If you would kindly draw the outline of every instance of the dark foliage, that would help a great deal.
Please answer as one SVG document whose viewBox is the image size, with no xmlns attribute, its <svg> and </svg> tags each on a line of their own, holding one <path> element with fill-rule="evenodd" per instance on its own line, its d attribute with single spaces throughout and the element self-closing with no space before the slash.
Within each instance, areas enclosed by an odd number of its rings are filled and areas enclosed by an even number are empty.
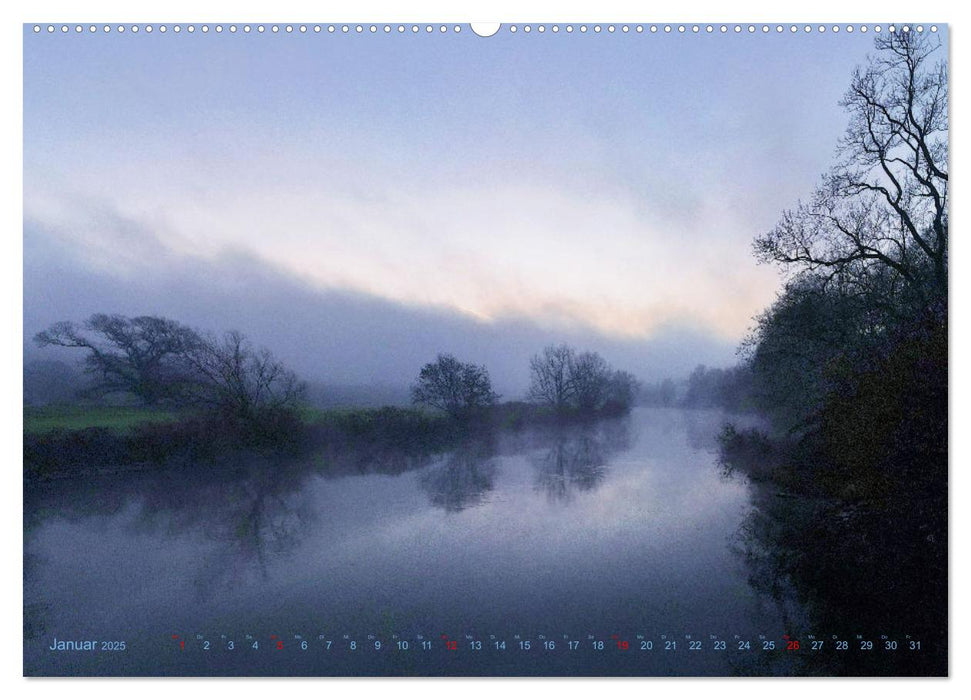
<svg viewBox="0 0 971 700">
<path fill-rule="evenodd" d="M 756 402 L 775 421 L 776 437 L 727 429 L 722 437 L 722 461 L 728 474 L 744 474 L 759 485 L 760 503 L 739 534 L 740 550 L 751 567 L 753 581 L 783 604 L 788 590 L 809 613 L 807 628 L 851 635 L 858 633 L 908 635 L 933 646 L 926 654 L 897 655 L 888 669 L 885 654 L 849 664 L 835 656 L 826 672 L 845 674 L 946 674 L 947 666 L 948 325 L 947 320 L 947 71 L 943 63 L 930 64 L 938 45 L 933 38 L 899 32 L 877 40 L 879 56 L 855 75 L 844 103 L 852 117 L 838 162 L 809 203 L 785 214 L 778 227 L 755 242 L 760 259 L 781 263 L 791 276 L 777 302 L 760 317 L 745 350 Z"/>
<path fill-rule="evenodd" d="M 485 367 L 469 363 L 462 363 L 450 354 L 439 354 L 435 362 L 426 364 L 420 371 L 418 379 L 412 390 L 412 399 L 415 404 L 420 404 L 441 410 L 454 418 L 466 420 L 481 414 L 495 403 L 499 397 L 493 390 L 488 372 Z"/>
</svg>

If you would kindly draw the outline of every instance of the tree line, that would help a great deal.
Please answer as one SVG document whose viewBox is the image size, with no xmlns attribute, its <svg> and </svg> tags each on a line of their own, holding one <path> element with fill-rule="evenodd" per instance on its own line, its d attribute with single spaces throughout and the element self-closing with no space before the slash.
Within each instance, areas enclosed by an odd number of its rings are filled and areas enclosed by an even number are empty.
<svg viewBox="0 0 971 700">
<path fill-rule="evenodd" d="M 927 431 L 947 440 L 932 424 L 946 425 L 948 280 L 948 76 L 939 40 L 930 34 L 896 31 L 876 39 L 876 54 L 854 74 L 841 104 L 849 114 L 849 124 L 838 144 L 836 161 L 807 200 L 783 212 L 778 224 L 754 240 L 753 252 L 760 263 L 777 265 L 783 274 L 783 286 L 774 303 L 756 316 L 754 326 L 739 348 L 740 364 L 724 369 L 697 367 L 681 386 L 669 380 L 645 387 L 646 403 L 757 411 L 769 417 L 780 434 L 804 435 L 825 427 L 829 433 L 845 433 L 849 425 L 876 451 L 884 448 L 871 443 L 874 422 L 886 441 L 903 426 L 902 416 L 914 409 L 920 414 L 908 425 L 924 424 Z M 853 438 L 846 434 L 845 451 Z"/>
<path fill-rule="evenodd" d="M 580 352 L 565 344 L 548 346 L 530 359 L 530 385 L 527 396 L 531 403 L 550 409 L 557 416 L 578 415 L 618 414 L 628 411 L 637 395 L 638 381 L 628 372 L 613 369 L 597 352 Z M 439 409 L 456 418 L 464 419 L 481 413 L 496 404 L 500 396 L 493 391 L 488 371 L 484 366 L 461 362 L 450 354 L 440 354 L 435 361 L 424 365 L 412 390 L 413 402 Z"/>
<path fill-rule="evenodd" d="M 948 628 L 948 243 L 949 228 L 948 75 L 945 50 L 936 34 L 899 28 L 875 39 L 876 53 L 855 72 L 842 103 L 850 118 L 834 164 L 808 199 L 782 214 L 777 226 L 755 239 L 754 251 L 759 261 L 780 266 L 786 283 L 773 304 L 761 313 L 741 350 L 752 402 L 772 419 L 774 434 L 728 428 L 723 435 L 721 457 L 727 472 L 740 471 L 761 488 L 760 504 L 743 528 L 751 580 L 768 582 L 773 596 L 790 585 L 810 615 L 809 628 L 907 628 L 916 637 L 946 639 Z M 947 673 L 947 644 L 942 644 L 926 657 L 893 663 L 894 674 Z M 853 663 L 848 672 L 873 676 L 875 668 Z M 816 498 L 778 498 L 782 494 Z"/>
<path fill-rule="evenodd" d="M 949 229 L 948 70 L 940 39 L 929 32 L 897 31 L 876 38 L 876 53 L 855 73 L 841 103 L 850 116 L 847 128 L 838 145 L 836 161 L 808 200 L 785 212 L 775 227 L 755 239 L 753 247 L 759 262 L 779 265 L 785 282 L 775 302 L 755 318 L 755 326 L 742 345 L 740 376 L 747 376 L 749 402 L 772 419 L 777 434 L 786 438 L 795 456 L 789 460 L 812 472 L 828 471 L 825 481 L 846 491 L 891 494 L 924 513 L 939 542 L 947 537 L 941 514 L 946 513 L 948 421 L 948 233 Z"/>
<path fill-rule="evenodd" d="M 932 345 L 946 339 L 948 271 L 948 74 L 939 39 L 928 33 L 896 31 L 876 39 L 876 53 L 865 67 L 857 69 L 841 104 L 851 116 L 844 136 L 839 142 L 837 160 L 808 200 L 785 212 L 776 227 L 755 239 L 754 252 L 760 262 L 777 264 L 786 274 L 786 283 L 776 302 L 761 314 L 742 351 L 753 372 L 756 397 L 784 423 L 794 425 L 825 410 L 835 396 L 856 394 L 865 375 L 888 372 L 896 356 L 915 341 L 933 355 Z"/>
<path fill-rule="evenodd" d="M 59 321 L 35 336 L 36 344 L 85 350 L 84 369 L 93 381 L 85 391 L 87 398 L 133 397 L 145 406 L 173 405 L 208 409 L 235 419 L 254 421 L 278 411 L 293 410 L 306 395 L 306 385 L 266 348 L 257 348 L 239 330 L 218 334 L 199 331 L 173 320 L 154 316 L 127 317 L 119 314 L 94 314 L 81 324 Z M 615 370 L 596 352 L 580 352 L 566 345 L 549 346 L 530 360 L 531 383 L 528 396 L 533 403 L 551 408 L 557 415 L 619 413 L 629 410 L 637 391 L 637 381 L 630 373 Z M 499 400 L 486 367 L 461 361 L 449 354 L 439 354 L 436 360 L 423 366 L 411 391 L 412 403 L 439 410 L 454 418 L 467 419 L 481 415 Z"/>
</svg>

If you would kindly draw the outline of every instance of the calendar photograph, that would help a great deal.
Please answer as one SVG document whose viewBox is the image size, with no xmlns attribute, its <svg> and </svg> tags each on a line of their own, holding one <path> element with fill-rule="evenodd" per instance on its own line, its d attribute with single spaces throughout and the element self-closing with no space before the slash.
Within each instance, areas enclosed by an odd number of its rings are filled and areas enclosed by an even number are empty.
<svg viewBox="0 0 971 700">
<path fill-rule="evenodd" d="M 30 23 L 23 25 L 23 675 L 30 677 L 510 677 L 948 676 L 949 35 L 947 23 L 776 24 L 524 23 Z"/>
</svg>

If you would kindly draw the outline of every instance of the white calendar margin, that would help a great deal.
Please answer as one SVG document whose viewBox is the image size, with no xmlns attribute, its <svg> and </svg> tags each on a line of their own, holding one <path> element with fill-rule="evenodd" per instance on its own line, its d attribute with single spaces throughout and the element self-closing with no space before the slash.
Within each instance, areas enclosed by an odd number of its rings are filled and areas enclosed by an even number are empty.
<svg viewBox="0 0 971 700">
<path fill-rule="evenodd" d="M 3 484 L 3 624 L 8 641 L 1 666 L 5 697 L 60 698 L 70 695 L 103 698 L 161 698 L 223 695 L 238 698 L 318 698 L 328 695 L 415 697 L 441 693 L 471 698 L 558 696 L 563 697 L 676 695 L 682 697 L 701 695 L 727 700 L 737 697 L 817 698 L 823 695 L 878 695 L 880 700 L 932 694 L 936 697 L 968 697 L 971 658 L 960 641 L 969 605 L 957 595 L 950 598 L 950 680 L 884 679 L 342 679 L 175 679 L 160 681 L 129 679 L 23 679 L 22 674 L 22 361 L 22 24 L 29 22 L 195 22 L 199 21 L 350 22 L 579 22 L 803 22 L 848 23 L 906 21 L 937 22 L 949 25 L 952 85 L 971 85 L 966 75 L 968 48 L 961 49 L 967 25 L 957 2 L 920 3 L 891 0 L 871 4 L 828 0 L 789 4 L 760 0 L 677 2 L 667 6 L 619 0 L 560 0 L 553 2 L 503 0 L 458 2 L 443 0 L 368 1 L 325 3 L 294 0 L 218 2 L 179 0 L 137 3 L 114 0 L 54 0 L 12 10 L 3 8 L 0 41 L 3 84 L 2 218 L 0 293 L 6 342 L 0 345 L 2 406 Z M 967 551 L 968 509 L 961 506 L 969 497 L 968 377 L 967 361 L 951 360 L 951 534 L 950 591 L 969 591 Z M 966 245 L 961 237 L 952 247 L 951 304 L 951 358 L 971 358 L 969 302 L 970 277 L 961 274 L 969 265 Z M 951 94 L 951 149 L 957 163 L 959 192 L 961 163 L 968 152 L 956 118 L 967 113 L 968 97 L 959 89 Z M 951 217 L 960 223 L 961 194 L 951 199 Z M 955 541 L 965 546 L 961 557 Z"/>
</svg>

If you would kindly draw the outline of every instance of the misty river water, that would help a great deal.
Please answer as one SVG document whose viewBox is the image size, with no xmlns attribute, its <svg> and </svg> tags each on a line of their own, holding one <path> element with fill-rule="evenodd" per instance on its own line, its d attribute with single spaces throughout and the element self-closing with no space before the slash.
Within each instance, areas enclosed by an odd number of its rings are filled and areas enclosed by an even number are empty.
<svg viewBox="0 0 971 700">
<path fill-rule="evenodd" d="M 107 476 L 95 481 L 57 481 L 29 488 L 25 496 L 25 671 L 29 674 L 438 674 L 731 674 L 746 666 L 744 654 L 713 652 L 716 641 L 781 639 L 792 614 L 754 588 L 737 544 L 739 530 L 753 506 L 748 483 L 723 476 L 717 464 L 717 435 L 727 416 L 717 412 L 641 409 L 625 418 L 585 425 L 508 432 L 421 460 L 382 454 L 337 471 L 306 457 L 289 464 L 253 457 L 216 468 Z M 125 641 L 125 650 L 53 651 L 54 640 Z"/>
</svg>

